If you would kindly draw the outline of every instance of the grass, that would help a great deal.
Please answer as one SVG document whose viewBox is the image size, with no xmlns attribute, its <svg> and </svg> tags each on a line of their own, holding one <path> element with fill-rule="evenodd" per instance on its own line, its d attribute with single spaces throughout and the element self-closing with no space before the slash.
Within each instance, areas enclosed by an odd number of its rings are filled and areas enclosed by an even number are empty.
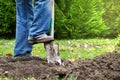
<svg viewBox="0 0 120 80">
<path fill-rule="evenodd" d="M 94 57 L 102 54 L 106 52 L 113 52 L 111 51 L 115 50 L 115 46 L 118 42 L 118 40 L 116 39 L 82 39 L 78 40 L 72 39 L 74 40 L 55 40 L 54 42 L 59 44 L 60 52 L 60 54 L 63 59 L 67 59 L 74 60 L 79 59 L 94 58 Z M 0 39 L 0 56 L 4 56 L 4 55 L 9 53 L 13 54 L 14 46 L 15 39 L 14 41 L 14 39 L 8 40 L 4 39 Z M 33 46 L 32 54 L 35 55 L 42 56 L 40 57 L 46 58 L 46 53 L 44 47 L 44 45 L 42 44 L 37 44 Z"/>
<path fill-rule="evenodd" d="M 0 56 L 4 56 L 4 55 L 9 53 L 13 53 L 14 40 L 12 40 L 0 39 Z"/>
<path fill-rule="evenodd" d="M 79 59 L 94 58 L 96 56 L 100 55 L 106 52 L 112 52 L 115 48 L 116 43 L 117 45 L 117 40 L 115 39 L 83 39 L 79 40 L 67 40 L 55 41 L 60 44 L 61 47 L 60 48 L 62 58 L 69 59 Z"/>
</svg>

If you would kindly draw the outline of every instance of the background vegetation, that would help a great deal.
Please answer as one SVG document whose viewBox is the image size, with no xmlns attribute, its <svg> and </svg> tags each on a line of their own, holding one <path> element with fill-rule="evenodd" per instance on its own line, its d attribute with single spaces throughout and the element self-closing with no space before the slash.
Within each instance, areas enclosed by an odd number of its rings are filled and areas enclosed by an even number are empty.
<svg viewBox="0 0 120 80">
<path fill-rule="evenodd" d="M 2 37 L 7 35 L 10 36 L 10 34 L 14 34 L 15 32 L 15 11 L 16 13 L 15 8 L 15 4 L 14 0 L 0 0 L 0 36 L 2 36 Z"/>
<path fill-rule="evenodd" d="M 104 0 L 104 4 L 105 12 L 103 16 L 106 26 L 108 26 L 110 28 L 109 31 L 109 35 L 107 36 L 112 37 L 117 37 L 120 33 L 120 7 L 119 3 L 120 5 L 120 0 Z"/>
<path fill-rule="evenodd" d="M 59 39 L 68 38 L 89 38 L 102 37 L 113 38 L 117 37 L 120 33 L 120 4 L 120 0 L 70 0 L 72 1 L 66 0 L 55 0 L 56 4 L 55 5 L 55 37 Z M 10 36 L 10 34 L 14 34 L 15 32 L 15 1 L 13 0 L 0 0 L 0 36 Z"/>
<path fill-rule="evenodd" d="M 56 22 L 55 26 L 57 26 L 58 30 L 55 32 L 58 34 L 63 34 L 59 37 L 66 37 L 68 36 L 72 38 L 83 38 L 94 37 L 98 37 L 106 33 L 104 33 L 107 29 L 108 31 L 108 27 L 105 24 L 103 20 L 102 16 L 104 12 L 103 4 L 102 0 L 70 0 L 72 1 L 66 0 L 60 0 L 56 1 L 57 5 L 56 10 L 57 10 L 59 11 L 56 11 L 57 18 L 56 16 Z M 62 21 L 58 20 L 61 19 L 57 16 L 62 16 Z"/>
</svg>

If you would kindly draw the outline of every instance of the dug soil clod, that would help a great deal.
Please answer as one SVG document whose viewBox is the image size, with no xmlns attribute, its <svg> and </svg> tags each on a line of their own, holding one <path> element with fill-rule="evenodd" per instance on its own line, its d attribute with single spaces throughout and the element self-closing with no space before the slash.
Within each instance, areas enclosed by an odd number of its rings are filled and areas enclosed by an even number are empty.
<svg viewBox="0 0 120 80">
<path fill-rule="evenodd" d="M 116 53 L 106 53 L 106 54 L 99 56 L 93 59 L 81 60 L 72 62 L 65 60 L 64 60 L 61 62 L 65 65 L 52 65 L 48 64 L 46 59 L 44 59 L 37 57 L 21 57 L 17 58 L 9 57 L 1 57 L 0 60 L 0 76 L 3 77 L 10 77 L 14 79 L 15 80 L 20 80 L 24 78 L 33 77 L 37 80 L 43 80 L 50 79 L 54 80 L 56 78 L 61 78 L 66 79 L 72 76 L 76 79 L 74 80 L 120 80 L 120 54 Z"/>
</svg>

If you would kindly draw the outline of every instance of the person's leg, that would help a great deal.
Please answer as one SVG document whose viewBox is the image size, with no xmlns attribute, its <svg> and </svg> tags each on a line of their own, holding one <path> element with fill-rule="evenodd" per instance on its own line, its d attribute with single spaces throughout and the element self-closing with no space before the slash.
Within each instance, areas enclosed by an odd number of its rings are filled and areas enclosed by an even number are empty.
<svg viewBox="0 0 120 80">
<path fill-rule="evenodd" d="M 21 56 L 30 56 L 31 54 L 32 49 L 32 45 L 28 43 L 29 28 L 31 26 L 33 18 L 33 13 L 32 0 L 16 0 L 16 39 L 14 49 L 14 57 Z"/>
<path fill-rule="evenodd" d="M 53 0 L 36 0 L 35 4 L 36 2 L 36 5 L 34 11 L 34 16 L 33 23 L 29 31 L 29 36 L 30 38 L 34 38 L 39 36 L 44 35 L 48 32 L 50 25 L 51 15 L 52 7 L 51 9 L 52 6 L 51 1 Z"/>
</svg>

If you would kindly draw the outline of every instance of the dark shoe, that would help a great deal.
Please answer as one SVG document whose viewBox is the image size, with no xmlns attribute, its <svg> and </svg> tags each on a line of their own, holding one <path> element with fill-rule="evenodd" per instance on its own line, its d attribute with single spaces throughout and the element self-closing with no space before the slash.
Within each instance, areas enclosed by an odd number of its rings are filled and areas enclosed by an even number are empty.
<svg viewBox="0 0 120 80">
<path fill-rule="evenodd" d="M 30 53 L 27 53 L 23 54 L 18 54 L 13 56 L 16 57 L 25 57 L 23 56 L 27 57 L 31 57 L 31 54 Z"/>
<path fill-rule="evenodd" d="M 28 39 L 28 42 L 33 45 L 33 44 L 42 43 L 49 42 L 54 40 L 55 39 L 51 36 L 44 35 L 44 36 L 37 37 L 32 39 Z"/>
</svg>

